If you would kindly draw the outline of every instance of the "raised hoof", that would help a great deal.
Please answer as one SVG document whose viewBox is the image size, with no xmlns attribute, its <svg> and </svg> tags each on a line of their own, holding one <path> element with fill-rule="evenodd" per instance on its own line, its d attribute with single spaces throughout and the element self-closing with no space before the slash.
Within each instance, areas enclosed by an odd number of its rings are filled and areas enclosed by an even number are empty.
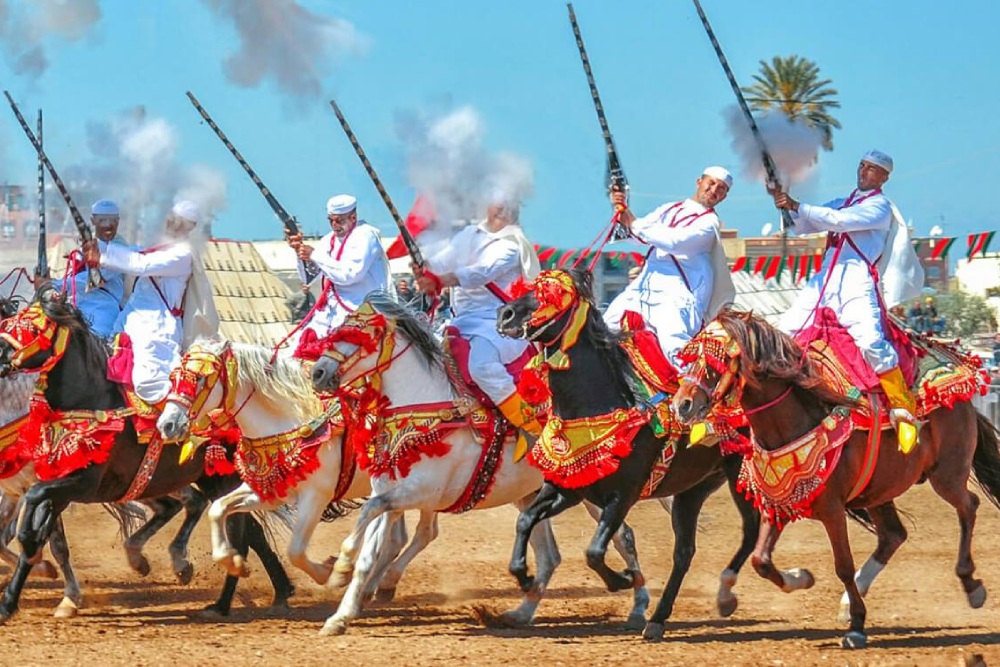
<svg viewBox="0 0 1000 667">
<path fill-rule="evenodd" d="M 645 626 L 642 635 L 643 639 L 650 641 L 662 641 L 664 636 L 665 630 L 664 624 L 651 622 L 647 622 Z"/>
<path fill-rule="evenodd" d="M 974 609 L 978 609 L 983 606 L 987 598 L 987 593 L 985 585 L 981 584 L 971 592 L 966 595 L 970 606 Z"/>
<path fill-rule="evenodd" d="M 530 593 L 534 589 L 535 585 L 535 576 L 523 575 L 517 577 L 518 581 L 518 585 L 522 592 L 526 593 Z"/>
<path fill-rule="evenodd" d="M 867 647 L 867 637 L 863 632 L 857 631 L 849 631 L 843 638 L 841 642 L 842 648 L 849 649 L 861 649 Z"/>
<path fill-rule="evenodd" d="M 633 589 L 635 585 L 636 573 L 631 570 L 626 570 L 621 573 L 615 573 L 608 584 L 607 588 L 609 592 L 617 592 L 619 591 Z"/>
<path fill-rule="evenodd" d="M 388 604 L 394 600 L 396 593 L 396 587 L 384 589 L 380 588 L 375 590 L 374 599 L 375 604 Z"/>
<path fill-rule="evenodd" d="M 346 587 L 351 581 L 353 575 L 353 571 L 349 572 L 341 572 L 334 570 L 328 580 L 327 585 L 333 588 L 337 589 Z"/>
<path fill-rule="evenodd" d="M 337 636 L 345 634 L 347 629 L 347 623 L 341 620 L 332 618 L 327 620 L 319 632 L 319 636 Z"/>
<path fill-rule="evenodd" d="M 203 618 L 210 619 L 217 619 L 229 617 L 230 609 L 222 607 L 218 602 L 210 605 L 199 611 L 197 615 Z"/>
<path fill-rule="evenodd" d="M 30 577 L 50 580 L 54 580 L 58 578 L 58 572 L 53 564 L 47 560 L 43 560 L 33 566 L 30 573 Z"/>
<path fill-rule="evenodd" d="M 137 557 L 129 559 L 129 564 L 133 571 L 142 577 L 149 576 L 151 569 L 148 559 L 144 555 L 140 554 Z"/>
<path fill-rule="evenodd" d="M 190 563 L 187 564 L 179 570 L 174 573 L 181 585 L 188 585 L 192 580 L 194 572 L 194 566 Z"/>
<path fill-rule="evenodd" d="M 720 617 L 725 618 L 732 616 L 738 608 L 738 598 L 734 594 L 730 599 L 724 600 L 717 600 L 717 609 Z"/>
<path fill-rule="evenodd" d="M 629 615 L 625 623 L 625 629 L 632 631 L 644 630 L 646 626 L 646 620 L 643 614 L 634 613 Z"/>
<path fill-rule="evenodd" d="M 55 610 L 53 616 L 57 619 L 68 619 L 75 618 L 79 612 L 77 605 L 71 600 L 65 597 L 59 604 Z"/>
<path fill-rule="evenodd" d="M 250 576 L 250 572 L 245 558 L 239 555 L 233 556 L 232 567 L 229 571 L 230 575 L 242 578 L 246 578 Z"/>
</svg>

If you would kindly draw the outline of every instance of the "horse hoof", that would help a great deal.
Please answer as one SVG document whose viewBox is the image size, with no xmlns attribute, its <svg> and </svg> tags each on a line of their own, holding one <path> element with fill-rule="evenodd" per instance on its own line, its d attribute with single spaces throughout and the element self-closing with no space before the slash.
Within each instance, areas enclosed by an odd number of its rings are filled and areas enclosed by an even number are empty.
<svg viewBox="0 0 1000 667">
<path fill-rule="evenodd" d="M 269 618 L 283 618 L 289 616 L 291 609 L 287 601 L 275 601 L 269 606 L 262 611 L 262 616 Z"/>
<path fill-rule="evenodd" d="M 323 627 L 319 631 L 319 636 L 337 636 L 345 634 L 347 627 L 346 622 L 338 619 L 331 619 L 327 620 Z"/>
<path fill-rule="evenodd" d="M 135 559 L 130 558 L 129 563 L 134 572 L 140 576 L 145 577 L 149 575 L 151 571 L 151 568 L 148 559 L 140 553 Z"/>
<path fill-rule="evenodd" d="M 650 641 L 662 641 L 665 633 L 665 626 L 661 623 L 648 622 L 645 626 L 642 635 L 643 639 Z"/>
<path fill-rule="evenodd" d="M 30 577 L 50 580 L 54 580 L 58 578 L 58 573 L 54 565 L 49 560 L 43 560 L 33 566 L 30 573 Z"/>
<path fill-rule="evenodd" d="M 16 607 L 10 611 L 4 610 L 0 610 L 0 626 L 5 624 L 18 612 Z"/>
<path fill-rule="evenodd" d="M 374 602 L 377 604 L 387 604 L 393 601 L 396 593 L 396 587 L 383 589 L 382 588 L 376 589 L 374 596 Z"/>
<path fill-rule="evenodd" d="M 77 605 L 71 600 L 65 597 L 59 604 L 55 610 L 53 616 L 57 619 L 70 619 L 76 617 L 79 612 Z"/>
<path fill-rule="evenodd" d="M 867 637 L 863 632 L 851 630 L 843 638 L 841 642 L 842 648 L 849 649 L 859 649 L 867 647 Z"/>
<path fill-rule="evenodd" d="M 987 598 L 987 592 L 985 587 L 981 582 L 978 587 L 971 592 L 967 594 L 967 597 L 970 607 L 977 610 L 983 606 Z"/>
<path fill-rule="evenodd" d="M 646 626 L 646 620 L 644 614 L 634 613 L 629 615 L 624 626 L 626 630 L 634 631 L 643 630 Z"/>
<path fill-rule="evenodd" d="M 191 563 L 187 563 L 179 570 L 174 573 L 181 585 L 188 585 L 192 580 L 194 572 L 194 568 Z"/>
<path fill-rule="evenodd" d="M 781 572 L 783 583 L 781 590 L 786 593 L 790 593 L 796 591 L 810 589 L 815 585 L 815 579 L 809 570 L 800 568 L 795 568 Z"/>
<path fill-rule="evenodd" d="M 344 572 L 334 571 L 329 577 L 327 585 L 337 589 L 346 587 L 350 582 L 354 572 Z"/>
<path fill-rule="evenodd" d="M 221 606 L 219 603 L 213 603 L 198 612 L 197 616 L 208 619 L 220 619 L 229 616 L 230 610 Z"/>
<path fill-rule="evenodd" d="M 717 600 L 717 610 L 721 618 L 728 618 L 734 614 L 738 607 L 738 598 L 734 594 L 731 598 L 723 600 Z"/>
<path fill-rule="evenodd" d="M 534 589 L 535 585 L 535 577 L 526 575 L 519 578 L 519 585 L 522 592 L 526 593 L 530 593 Z"/>
<path fill-rule="evenodd" d="M 246 560 L 241 556 L 237 555 L 233 557 L 232 564 L 228 571 L 229 575 L 241 578 L 245 578 L 249 577 L 250 573 Z"/>
</svg>

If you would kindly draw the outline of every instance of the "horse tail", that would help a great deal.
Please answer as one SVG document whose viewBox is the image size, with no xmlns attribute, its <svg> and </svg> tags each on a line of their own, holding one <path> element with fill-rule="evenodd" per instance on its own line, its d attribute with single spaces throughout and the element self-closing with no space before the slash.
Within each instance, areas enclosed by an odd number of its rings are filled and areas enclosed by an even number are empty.
<svg viewBox="0 0 1000 667">
<path fill-rule="evenodd" d="M 261 526 L 266 539 L 271 546 L 275 547 L 279 537 L 287 537 L 293 531 L 297 517 L 296 507 L 285 504 L 274 509 L 251 512 Z"/>
<path fill-rule="evenodd" d="M 146 514 L 144 508 L 141 504 L 133 502 L 126 503 L 106 503 L 102 504 L 103 509 L 115 520 L 119 528 L 119 535 L 120 539 L 125 540 L 129 539 L 146 521 Z"/>
<path fill-rule="evenodd" d="M 848 509 L 846 510 L 848 517 L 854 521 L 868 532 L 874 534 L 876 533 L 876 529 L 868 511 L 864 508 L 858 508 L 856 509 Z"/>
<path fill-rule="evenodd" d="M 1000 508 L 1000 433 L 994 425 L 984 416 L 977 412 L 977 443 L 973 459 L 973 468 L 978 485 L 996 507 Z"/>
</svg>

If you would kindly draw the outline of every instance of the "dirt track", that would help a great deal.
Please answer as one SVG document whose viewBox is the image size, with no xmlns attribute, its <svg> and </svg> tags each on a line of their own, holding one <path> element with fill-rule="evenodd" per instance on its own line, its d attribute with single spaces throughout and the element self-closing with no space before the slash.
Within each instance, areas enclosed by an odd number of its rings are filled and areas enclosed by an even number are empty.
<svg viewBox="0 0 1000 667">
<path fill-rule="evenodd" d="M 441 519 L 441 537 L 411 566 L 392 605 L 371 610 L 342 637 L 319 638 L 316 631 L 334 608 L 335 596 L 293 571 L 298 590 L 291 615 L 277 619 L 263 615 L 271 591 L 256 560 L 249 580 L 242 582 L 230 621 L 205 621 L 194 612 L 213 600 L 223 576 L 210 561 L 206 525 L 198 527 L 191 550 L 197 570 L 191 585 L 179 586 L 170 573 L 165 533 L 146 549 L 154 570 L 145 580 L 128 570 L 112 522 L 96 507 L 72 508 L 67 519 L 71 548 L 85 594 L 85 608 L 77 620 L 55 621 L 50 615 L 61 596 L 61 584 L 31 580 L 22 599 L 22 612 L 0 632 L 4 639 L 0 664 L 78 664 L 123 665 L 170 664 L 273 664 L 326 665 L 467 663 L 719 665 L 961 665 L 965 656 L 979 652 L 991 664 L 1000 664 L 1000 512 L 986 503 L 981 507 L 975 547 L 979 575 L 992 593 L 983 610 L 969 609 L 954 573 L 958 528 L 953 512 L 924 485 L 906 495 L 898 505 L 914 517 L 906 522 L 910 538 L 875 585 L 869 598 L 869 649 L 850 653 L 838 648 L 843 629 L 835 619 L 841 588 L 834 575 L 826 537 L 818 523 L 804 522 L 787 530 L 776 556 L 780 567 L 809 566 L 819 581 L 814 589 L 787 596 L 746 568 L 737 587 L 741 606 L 732 619 L 718 620 L 713 609 L 717 578 L 733 550 L 738 534 L 737 517 L 725 491 L 710 499 L 703 517 L 698 553 L 676 606 L 667 641 L 650 645 L 621 628 L 632 598 L 627 594 L 607 594 L 583 563 L 582 552 L 594 526 L 583 510 L 574 510 L 556 520 L 563 561 L 533 628 L 525 630 L 488 630 L 476 625 L 469 608 L 479 602 L 501 610 L 516 602 L 515 586 L 506 571 L 515 514 L 513 507 Z M 672 538 L 668 518 L 658 504 L 645 503 L 630 515 L 655 604 L 671 561 Z M 312 551 L 315 560 L 334 552 L 348 524 L 321 526 Z M 874 546 L 873 537 L 853 529 L 856 559 L 859 565 Z"/>
</svg>

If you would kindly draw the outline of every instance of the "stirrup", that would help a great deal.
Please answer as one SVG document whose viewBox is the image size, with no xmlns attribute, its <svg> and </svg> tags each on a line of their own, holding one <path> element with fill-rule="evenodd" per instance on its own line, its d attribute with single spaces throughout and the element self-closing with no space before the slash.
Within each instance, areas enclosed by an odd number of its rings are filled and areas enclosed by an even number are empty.
<svg viewBox="0 0 1000 667">
<path fill-rule="evenodd" d="M 917 421 L 910 411 L 904 408 L 892 408 L 889 413 L 890 423 L 896 431 L 899 449 L 904 454 L 909 454 L 916 445 L 918 437 L 918 430 Z"/>
</svg>

